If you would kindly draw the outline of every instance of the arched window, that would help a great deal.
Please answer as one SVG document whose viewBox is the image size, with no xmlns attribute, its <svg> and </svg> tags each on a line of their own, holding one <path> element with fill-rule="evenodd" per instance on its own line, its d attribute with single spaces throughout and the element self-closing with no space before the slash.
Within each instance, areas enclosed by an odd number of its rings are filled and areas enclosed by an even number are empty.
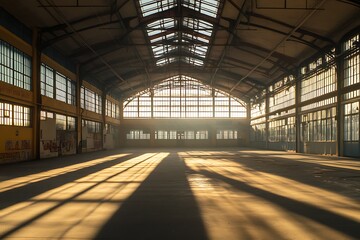
<svg viewBox="0 0 360 240">
<path fill-rule="evenodd" d="M 142 92 L 125 100 L 124 103 L 124 118 L 246 118 L 246 107 L 243 101 L 221 91 L 204 84 L 193 78 L 182 75 L 178 75 L 165 80 L 151 88 L 149 88 Z"/>
</svg>

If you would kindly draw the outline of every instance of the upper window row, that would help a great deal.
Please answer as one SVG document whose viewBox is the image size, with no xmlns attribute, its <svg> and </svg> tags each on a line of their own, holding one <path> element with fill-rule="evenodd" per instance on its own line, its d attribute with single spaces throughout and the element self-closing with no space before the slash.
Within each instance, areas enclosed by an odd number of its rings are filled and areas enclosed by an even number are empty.
<svg viewBox="0 0 360 240">
<path fill-rule="evenodd" d="M 60 73 L 48 66 L 42 63 L 41 68 L 41 94 L 48 97 L 67 103 L 67 104 L 76 105 L 76 85 L 74 81 Z"/>
<path fill-rule="evenodd" d="M 120 109 L 118 104 L 116 104 L 109 100 L 106 100 L 106 116 L 118 119 L 120 116 Z"/>
<path fill-rule="evenodd" d="M 27 90 L 31 90 L 31 59 L 28 55 L 4 41 L 0 39 L 0 81 L 2 81 L 16 86 Z"/>
<path fill-rule="evenodd" d="M 81 95 L 80 101 L 81 105 L 81 108 L 100 114 L 102 113 L 102 99 L 101 95 L 98 94 L 89 89 L 82 86 L 80 95 Z"/>
</svg>

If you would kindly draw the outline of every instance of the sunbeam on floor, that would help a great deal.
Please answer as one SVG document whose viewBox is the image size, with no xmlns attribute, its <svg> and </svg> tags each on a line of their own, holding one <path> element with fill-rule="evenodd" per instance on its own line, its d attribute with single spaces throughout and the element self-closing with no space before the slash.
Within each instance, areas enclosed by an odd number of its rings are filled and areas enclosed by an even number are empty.
<svg viewBox="0 0 360 240">
<path fill-rule="evenodd" d="M 259 151 L 244 149 L 211 150 L 179 149 L 131 149 L 115 151 L 108 155 L 104 152 L 96 155 L 86 154 L 79 156 L 8 165 L 0 169 L 0 216 L 0 239 L 205 239 L 300 239 L 360 239 L 360 187 L 359 176 L 360 162 L 349 159 L 341 159 L 266 151 Z"/>
</svg>

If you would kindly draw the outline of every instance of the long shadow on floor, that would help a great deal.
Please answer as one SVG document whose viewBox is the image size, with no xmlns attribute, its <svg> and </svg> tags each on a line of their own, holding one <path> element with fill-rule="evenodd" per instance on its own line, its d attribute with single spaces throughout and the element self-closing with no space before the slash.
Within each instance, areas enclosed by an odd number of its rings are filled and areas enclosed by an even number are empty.
<svg viewBox="0 0 360 240">
<path fill-rule="evenodd" d="M 83 177 L 91 174 L 113 166 L 120 163 L 131 159 L 136 157 L 141 154 L 133 155 L 135 154 L 131 154 L 126 156 L 115 159 L 110 161 L 102 162 L 101 163 L 86 167 L 70 172 L 64 173 L 60 171 L 59 175 L 55 175 L 47 179 L 36 182 L 30 183 L 26 185 L 8 190 L 0 193 L 0 209 L 4 209 L 17 203 L 25 201 L 33 197 L 66 184 L 74 181 Z M 76 164 L 79 162 L 75 162 L 72 164 Z"/>
<path fill-rule="evenodd" d="M 317 207 L 303 202 L 292 199 L 264 190 L 251 186 L 245 182 L 239 181 L 233 179 L 217 173 L 205 170 L 195 171 L 188 169 L 188 172 L 194 174 L 201 174 L 209 178 L 222 181 L 241 191 L 242 191 L 261 198 L 291 212 L 296 214 L 307 218 L 329 227 L 330 228 L 336 230 L 345 234 L 354 239 L 360 239 L 360 223 L 350 219 L 332 212 Z"/>
<path fill-rule="evenodd" d="M 120 207 L 103 227 L 98 234 L 96 239 L 195 239 L 199 240 L 208 238 L 205 229 L 199 209 L 185 174 L 185 167 L 184 162 L 180 160 L 176 154 L 171 154 L 163 159 L 148 177 L 139 187 Z"/>
<path fill-rule="evenodd" d="M 314 162 L 307 162 L 308 160 L 305 155 L 303 160 L 280 157 L 278 157 L 276 152 L 270 155 L 243 152 L 239 151 L 236 155 L 228 154 L 230 155 L 220 155 L 214 154 L 206 158 L 217 160 L 222 158 L 237 163 L 241 166 L 249 169 L 249 171 L 254 170 L 258 172 L 262 172 L 271 174 L 289 179 L 312 186 L 324 189 L 333 192 L 344 190 L 343 186 L 332 184 L 331 181 L 324 181 L 325 178 L 333 178 L 340 181 L 348 176 L 355 176 L 359 178 L 360 174 L 358 170 L 344 168 L 322 164 Z M 191 153 L 191 157 L 197 157 L 197 156 Z M 328 162 L 331 163 L 331 158 Z M 299 155 L 300 159 L 301 155 Z"/>
</svg>

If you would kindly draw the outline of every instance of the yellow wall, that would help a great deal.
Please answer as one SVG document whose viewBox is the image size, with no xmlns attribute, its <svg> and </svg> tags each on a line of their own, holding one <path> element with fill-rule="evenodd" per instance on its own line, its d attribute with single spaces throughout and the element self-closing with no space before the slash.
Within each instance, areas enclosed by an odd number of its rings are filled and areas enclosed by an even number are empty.
<svg viewBox="0 0 360 240">
<path fill-rule="evenodd" d="M 14 86 L 10 84 L 0 81 L 0 100 L 5 101 L 3 100 L 23 105 L 31 106 L 35 105 L 32 102 L 33 97 L 33 93 L 30 91 L 25 90 L 19 87 Z"/>
<path fill-rule="evenodd" d="M 33 131 L 31 127 L 2 126 L 0 126 L 0 163 L 14 161 L 28 160 L 32 158 L 33 150 L 32 152 L 33 145 L 32 141 L 33 137 Z"/>
</svg>

